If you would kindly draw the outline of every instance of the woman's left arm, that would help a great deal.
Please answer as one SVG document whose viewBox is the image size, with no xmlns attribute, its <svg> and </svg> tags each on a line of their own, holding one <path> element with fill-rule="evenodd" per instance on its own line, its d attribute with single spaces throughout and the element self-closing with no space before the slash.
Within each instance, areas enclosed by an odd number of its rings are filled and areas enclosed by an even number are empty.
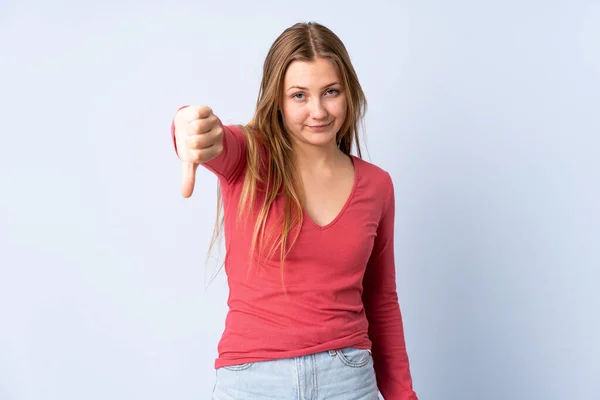
<svg viewBox="0 0 600 400">
<path fill-rule="evenodd" d="M 396 284 L 396 276 L 394 252 L 395 196 L 392 181 L 388 174 L 389 182 L 389 191 L 373 248 L 365 274 L 363 282 L 363 301 L 367 318 L 369 322 L 369 336 L 373 346 L 372 350 L 378 387 L 385 399 L 404 400 L 417 400 L 417 396 L 412 386 L 412 381 L 404 334 L 402 317 L 399 305 Z"/>
</svg>

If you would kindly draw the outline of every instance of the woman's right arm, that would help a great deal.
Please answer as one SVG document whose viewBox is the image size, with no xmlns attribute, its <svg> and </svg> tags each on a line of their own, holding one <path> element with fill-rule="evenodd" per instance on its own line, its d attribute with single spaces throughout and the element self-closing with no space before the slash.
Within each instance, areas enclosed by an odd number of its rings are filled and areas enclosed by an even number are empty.
<svg viewBox="0 0 600 400">
<path fill-rule="evenodd" d="M 222 180 L 229 182 L 239 174 L 245 164 L 246 138 L 239 128 L 231 126 L 224 126 L 219 118 L 206 106 L 184 106 L 177 111 L 171 126 L 171 131 L 176 153 L 182 161 L 182 185 L 181 192 L 184 197 L 190 197 L 193 193 L 195 181 L 195 173 L 198 165 L 202 165 L 213 172 Z"/>
</svg>

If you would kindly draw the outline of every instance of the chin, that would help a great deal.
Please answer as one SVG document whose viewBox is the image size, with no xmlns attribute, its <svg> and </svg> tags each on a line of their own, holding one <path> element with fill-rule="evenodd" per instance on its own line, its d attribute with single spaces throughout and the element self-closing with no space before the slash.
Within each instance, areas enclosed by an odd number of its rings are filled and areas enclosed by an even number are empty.
<svg viewBox="0 0 600 400">
<path fill-rule="evenodd" d="M 317 133 L 309 132 L 302 135 L 303 141 L 309 144 L 316 146 L 328 146 L 336 142 L 336 135 L 332 133 L 331 134 L 327 133 Z"/>
</svg>

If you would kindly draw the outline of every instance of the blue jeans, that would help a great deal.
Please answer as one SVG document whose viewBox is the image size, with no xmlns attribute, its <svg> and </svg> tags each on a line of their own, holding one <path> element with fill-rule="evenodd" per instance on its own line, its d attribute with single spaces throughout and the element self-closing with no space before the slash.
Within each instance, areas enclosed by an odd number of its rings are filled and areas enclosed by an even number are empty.
<svg viewBox="0 0 600 400">
<path fill-rule="evenodd" d="M 291 400 L 378 400 L 378 391 L 371 353 L 369 350 L 346 348 L 299 357 L 257 362 L 219 368 L 216 372 L 216 381 L 213 393 L 213 400 L 260 400 L 264 399 Z"/>
</svg>

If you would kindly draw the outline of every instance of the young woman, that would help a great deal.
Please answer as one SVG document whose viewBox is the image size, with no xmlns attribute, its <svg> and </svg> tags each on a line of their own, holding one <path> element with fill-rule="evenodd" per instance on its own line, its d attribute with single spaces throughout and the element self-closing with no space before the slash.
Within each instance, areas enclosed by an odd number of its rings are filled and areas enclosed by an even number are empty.
<svg viewBox="0 0 600 400">
<path fill-rule="evenodd" d="M 286 29 L 274 42 L 266 58 L 255 115 L 247 125 L 225 126 L 209 107 L 188 106 L 179 109 L 171 126 L 176 151 L 183 162 L 183 197 L 192 196 L 198 164 L 217 175 L 220 184 L 219 201 L 223 205 L 226 248 L 225 268 L 230 291 L 225 329 L 218 347 L 217 370 L 213 399 L 300 399 L 355 400 L 378 399 L 378 389 L 385 399 L 415 400 L 396 288 L 394 256 L 394 189 L 389 173 L 361 159 L 357 128 L 366 108 L 366 100 L 344 45 L 332 31 L 316 23 L 301 23 Z"/>
</svg>

